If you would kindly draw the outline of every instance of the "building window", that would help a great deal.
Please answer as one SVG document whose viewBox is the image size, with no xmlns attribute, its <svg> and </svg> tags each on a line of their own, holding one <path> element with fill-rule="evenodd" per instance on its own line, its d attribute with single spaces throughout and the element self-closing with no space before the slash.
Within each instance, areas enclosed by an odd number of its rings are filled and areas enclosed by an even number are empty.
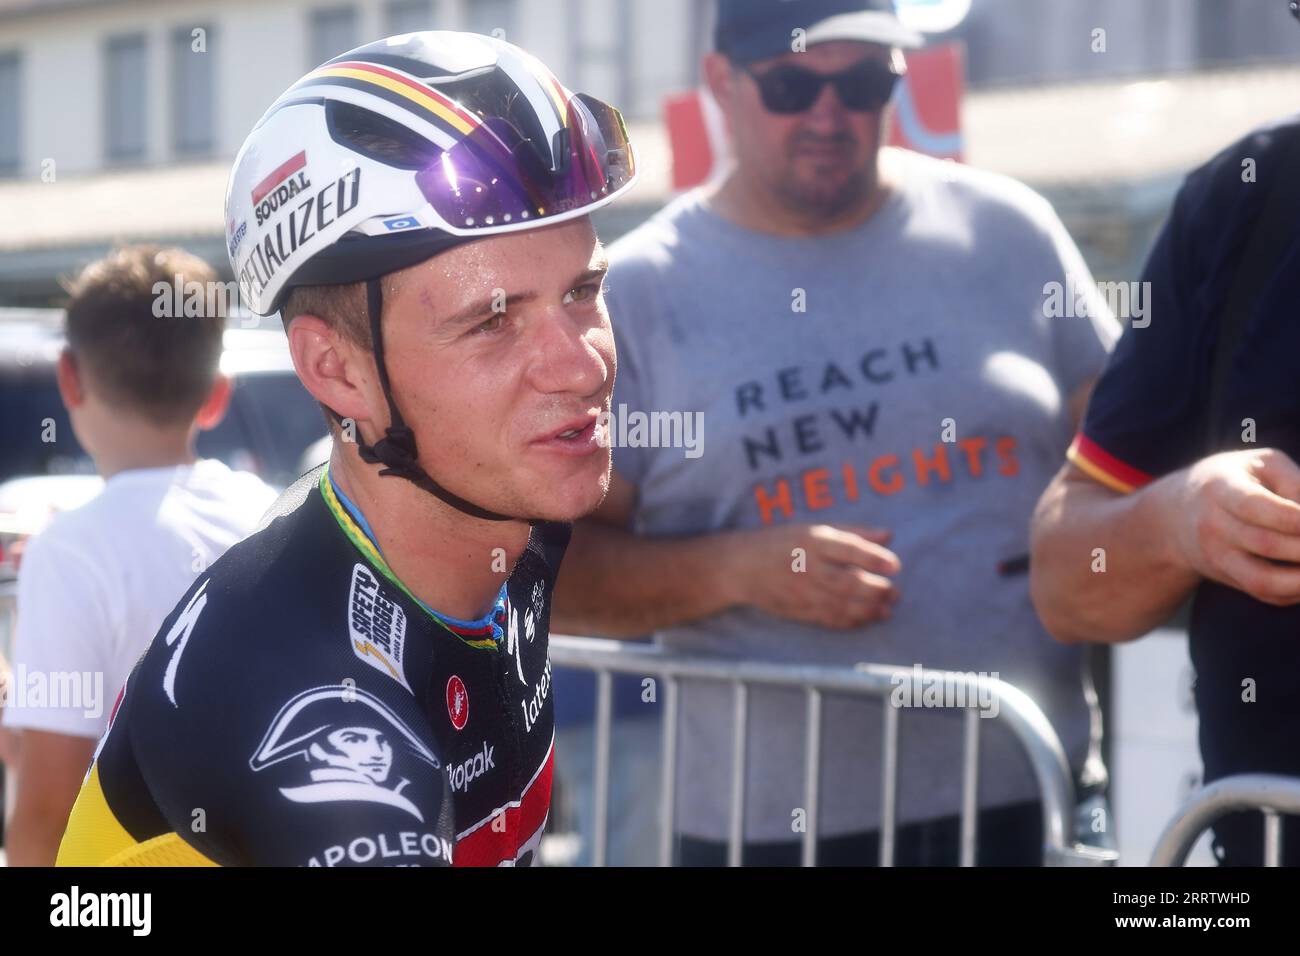
<svg viewBox="0 0 1300 956">
<path fill-rule="evenodd" d="M 431 0 L 390 0 L 387 6 L 387 35 L 397 35 L 434 29 L 433 17 Z"/>
<path fill-rule="evenodd" d="M 202 156 L 211 154 L 214 144 L 214 102 L 213 31 L 210 26 L 189 26 L 179 28 L 173 33 L 171 42 L 172 66 L 172 136 L 174 152 L 179 156 Z"/>
<path fill-rule="evenodd" d="M 356 13 L 351 7 L 337 7 L 312 11 L 310 26 L 310 67 L 315 67 L 357 46 L 356 36 L 357 32 Z"/>
<path fill-rule="evenodd" d="M 502 30 L 502 37 L 514 43 L 516 5 L 515 0 L 469 0 L 467 31 L 491 36 L 495 30 Z"/>
<path fill-rule="evenodd" d="M 147 86 L 146 41 L 143 34 L 111 37 L 106 47 L 105 118 L 105 138 L 107 159 L 111 162 L 128 162 L 144 160 L 146 152 L 147 122 Z"/>
<path fill-rule="evenodd" d="M 21 164 L 21 59 L 17 52 L 0 53 L 0 176 L 18 172 Z"/>
</svg>

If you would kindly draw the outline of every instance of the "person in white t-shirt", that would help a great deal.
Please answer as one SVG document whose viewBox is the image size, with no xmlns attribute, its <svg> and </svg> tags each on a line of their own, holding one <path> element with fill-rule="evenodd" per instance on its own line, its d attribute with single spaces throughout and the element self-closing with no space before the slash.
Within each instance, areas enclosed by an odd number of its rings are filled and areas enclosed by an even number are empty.
<svg viewBox="0 0 1300 956">
<path fill-rule="evenodd" d="M 195 456 L 196 435 L 220 422 L 228 406 L 231 384 L 219 374 L 224 315 L 159 318 L 153 311 L 156 284 L 214 282 L 217 276 L 204 262 L 182 251 L 140 246 L 120 249 L 87 267 L 73 285 L 67 311 L 67 346 L 58 363 L 58 386 L 75 434 L 105 480 L 103 491 L 84 506 L 60 515 L 27 545 L 19 573 L 18 613 L 12 676 L 2 722 L 18 734 L 14 815 L 6 833 L 10 865 L 52 865 L 72 804 L 129 671 L 176 602 L 201 571 L 254 528 L 275 495 L 258 477 Z"/>
</svg>

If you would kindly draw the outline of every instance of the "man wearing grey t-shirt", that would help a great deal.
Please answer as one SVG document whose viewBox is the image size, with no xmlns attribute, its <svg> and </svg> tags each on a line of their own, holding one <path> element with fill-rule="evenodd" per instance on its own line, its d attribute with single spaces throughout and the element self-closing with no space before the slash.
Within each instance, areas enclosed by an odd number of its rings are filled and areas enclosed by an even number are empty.
<svg viewBox="0 0 1300 956">
<path fill-rule="evenodd" d="M 1081 651 L 1052 642 L 1034 616 L 1023 562 L 1033 506 L 1065 454 L 1092 383 L 1119 333 L 1077 250 L 1048 204 L 1029 189 L 1001 177 L 882 147 L 887 104 L 902 62 L 898 48 L 919 43 L 895 18 L 888 0 L 722 0 L 705 78 L 727 119 L 736 165 L 719 185 L 684 195 L 613 247 L 609 298 L 620 363 L 610 425 L 615 473 L 608 498 L 594 519 L 578 525 L 559 579 L 553 612 L 558 630 L 622 637 L 651 633 L 668 649 L 716 658 L 850 667 L 861 661 L 995 674 L 1028 692 L 1051 720 L 1080 782 L 1104 784 Z M 800 691 L 752 687 L 743 860 L 759 864 L 797 863 L 803 807 L 804 701 Z M 881 716 L 877 701 L 829 697 L 824 705 L 818 862 L 873 864 L 878 851 Z M 961 711 L 939 708 L 900 715 L 897 863 L 957 863 L 962 737 Z M 732 689 L 727 685 L 687 682 L 682 688 L 676 800 L 677 860 L 684 863 L 723 864 L 731 795 Z M 1030 864 L 1041 859 L 1041 819 L 1034 776 L 1010 733 L 991 720 L 981 728 L 979 863 Z M 652 447 L 643 416 L 652 412 L 682 412 L 684 447 Z"/>
</svg>

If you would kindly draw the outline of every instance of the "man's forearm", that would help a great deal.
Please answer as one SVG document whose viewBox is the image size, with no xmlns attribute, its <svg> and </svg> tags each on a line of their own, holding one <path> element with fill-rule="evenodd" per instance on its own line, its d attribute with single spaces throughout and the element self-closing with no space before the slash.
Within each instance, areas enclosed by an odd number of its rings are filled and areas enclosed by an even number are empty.
<svg viewBox="0 0 1300 956">
<path fill-rule="evenodd" d="M 1048 630 L 1060 641 L 1115 643 L 1139 637 L 1165 621 L 1195 587 L 1201 578 L 1177 553 L 1167 524 L 1176 507 L 1171 498 L 1175 476 L 1170 476 L 1130 495 L 1118 495 L 1087 479 L 1070 479 L 1064 472 L 1053 480 L 1035 512 L 1032 535 L 1031 590 L 1036 609 Z"/>
<path fill-rule="evenodd" d="M 551 621 L 551 632 L 624 638 L 641 636 L 666 627 L 718 613 L 737 603 L 729 577 L 723 570 L 729 548 L 734 545 L 734 536 L 728 532 L 684 538 L 655 538 L 636 535 L 615 526 L 589 521 L 577 523 L 557 581 Z"/>
<path fill-rule="evenodd" d="M 87 766 L 91 761 L 95 743 L 94 739 L 26 728 L 21 733 L 16 769 L 7 784 L 15 787 L 14 814 L 6 833 L 8 862 L 16 866 L 49 866 L 53 865 Z"/>
<path fill-rule="evenodd" d="M 53 867 L 66 825 L 67 814 L 60 816 L 57 810 L 35 806 L 20 797 L 16 804 L 13 817 L 9 823 L 6 835 L 6 853 L 9 866 L 35 867 Z"/>
</svg>

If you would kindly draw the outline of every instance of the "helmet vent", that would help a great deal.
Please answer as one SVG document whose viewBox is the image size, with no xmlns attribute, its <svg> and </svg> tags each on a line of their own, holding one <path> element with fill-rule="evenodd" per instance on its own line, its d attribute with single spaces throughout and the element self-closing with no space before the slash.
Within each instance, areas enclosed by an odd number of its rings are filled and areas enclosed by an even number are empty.
<svg viewBox="0 0 1300 956">
<path fill-rule="evenodd" d="M 418 133 L 387 117 L 349 103 L 329 100 L 326 105 L 326 121 L 329 134 L 335 142 L 371 160 L 399 169 L 416 170 L 424 168 L 438 156 L 441 150 Z"/>
</svg>

